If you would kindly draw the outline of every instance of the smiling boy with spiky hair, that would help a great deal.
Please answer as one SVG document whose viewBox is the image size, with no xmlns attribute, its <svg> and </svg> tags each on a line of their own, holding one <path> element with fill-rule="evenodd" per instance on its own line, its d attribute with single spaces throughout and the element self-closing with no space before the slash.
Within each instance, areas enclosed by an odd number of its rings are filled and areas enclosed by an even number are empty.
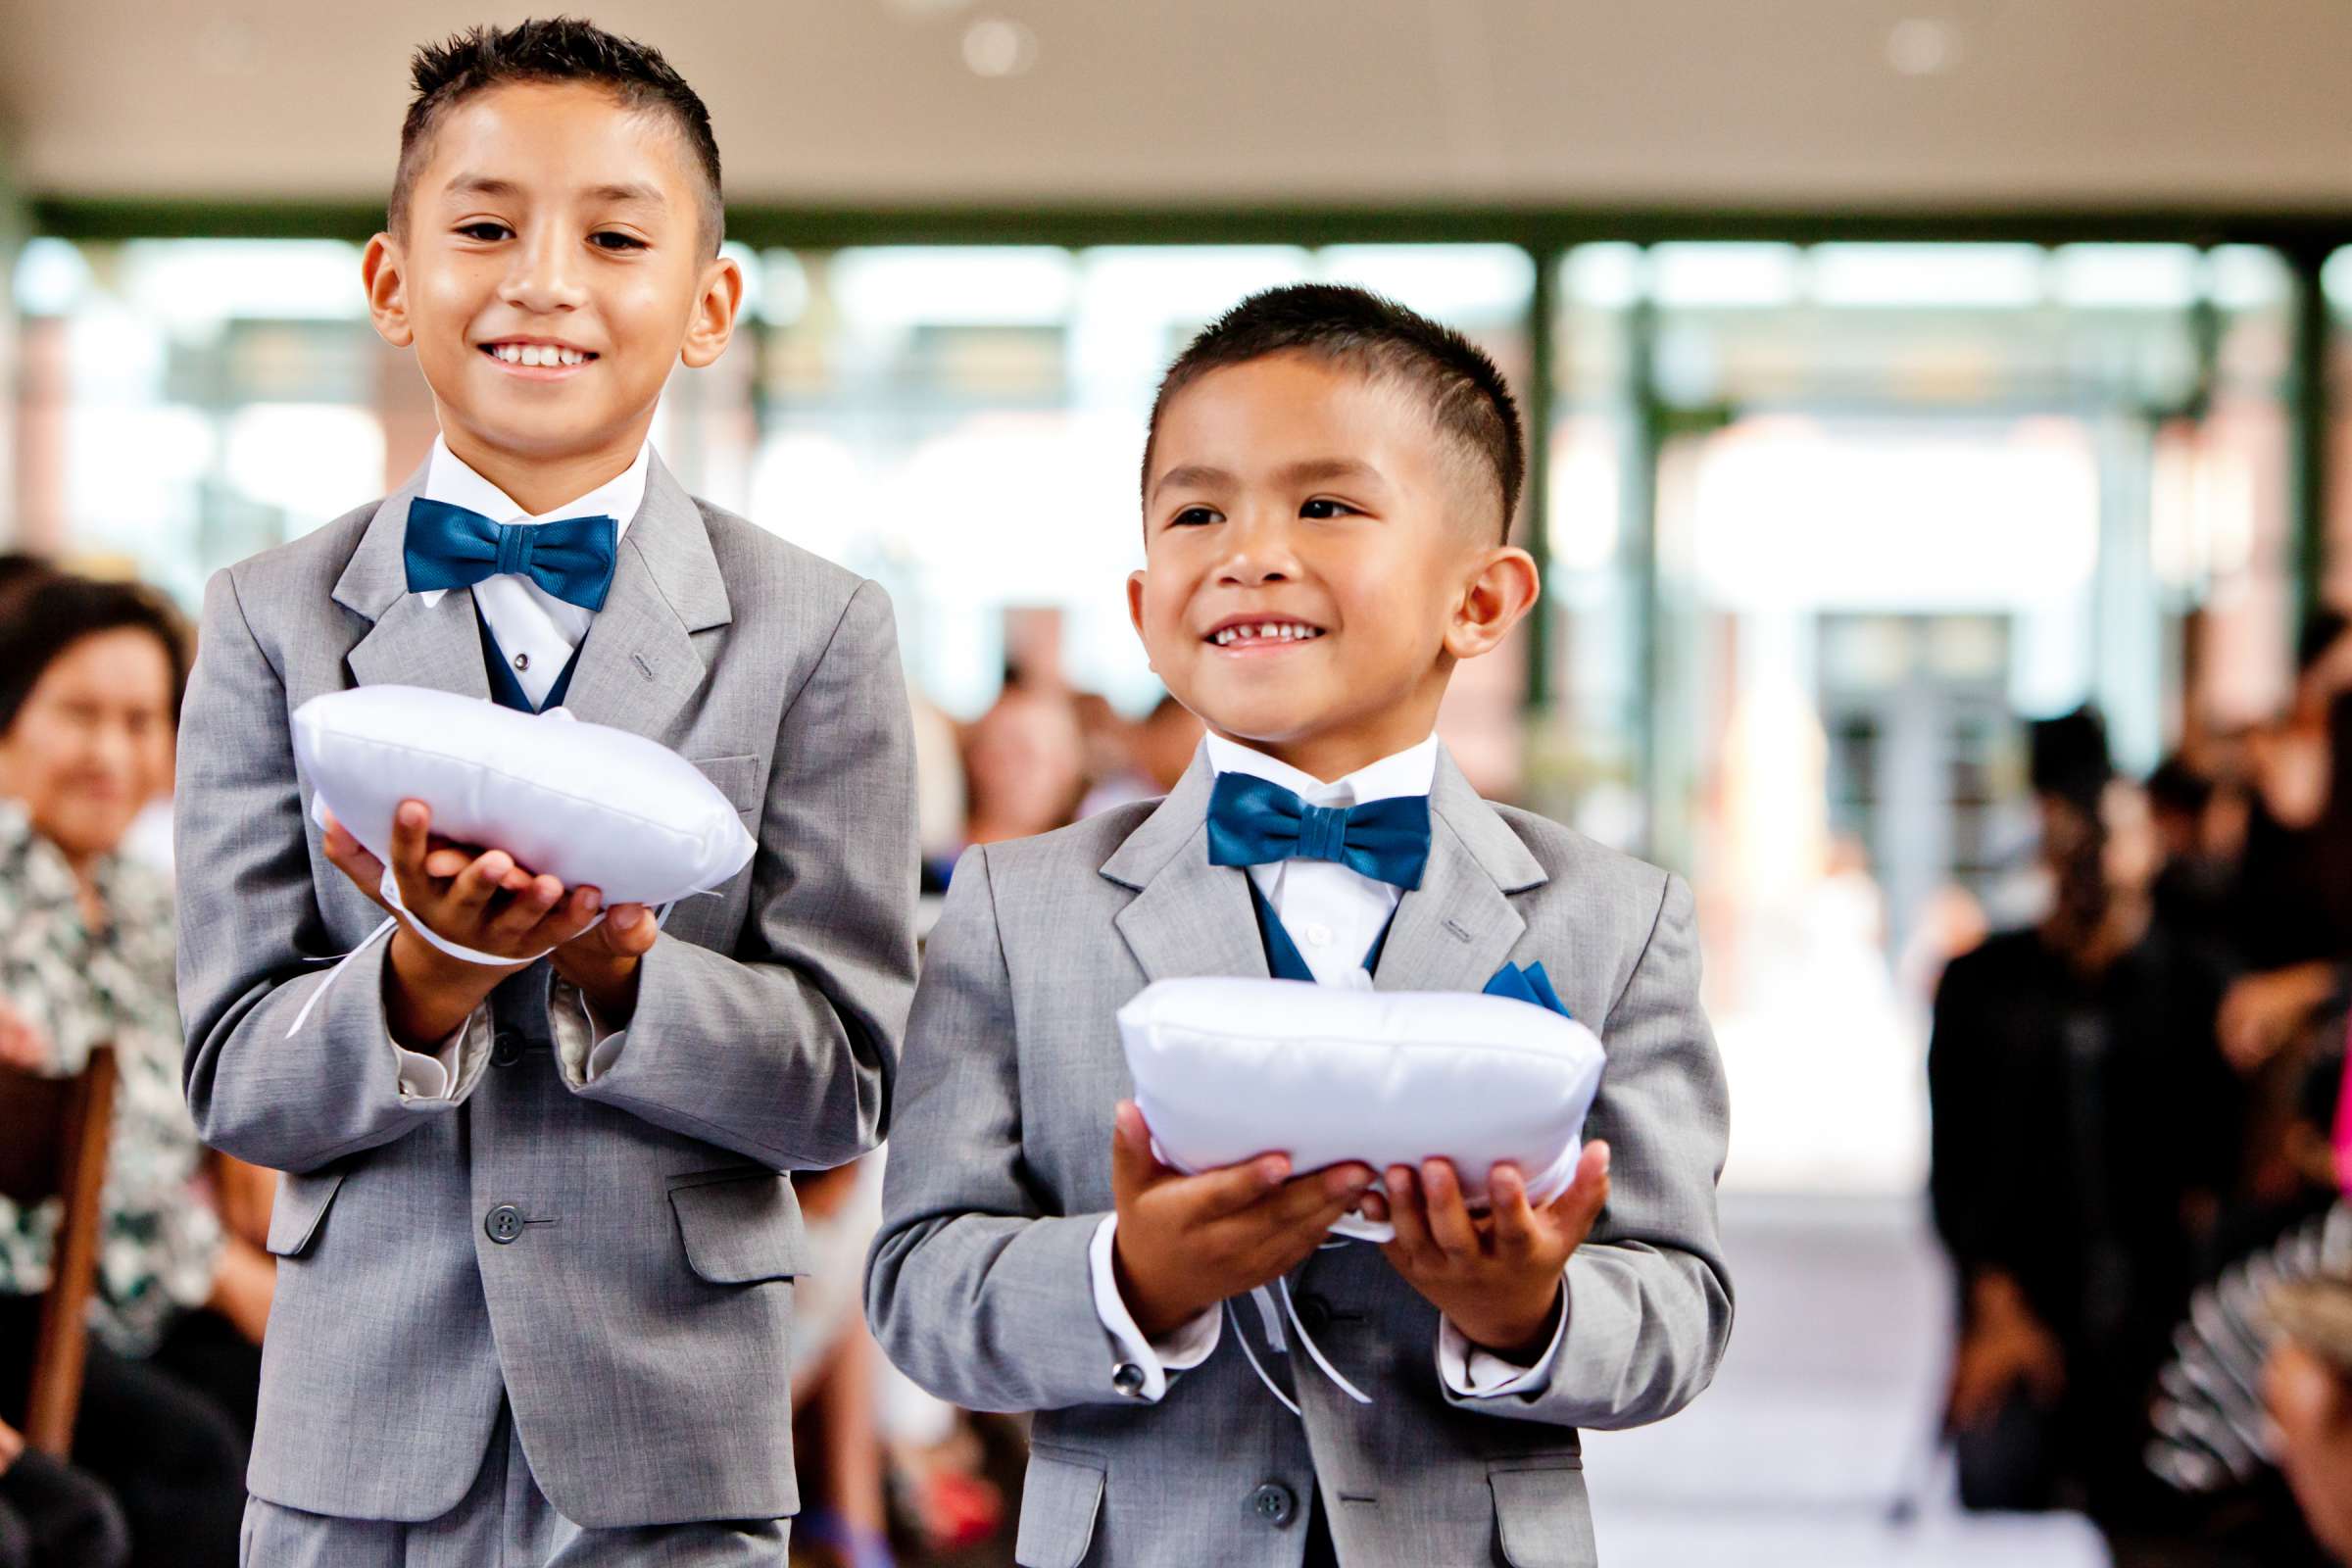
<svg viewBox="0 0 2352 1568">
<path fill-rule="evenodd" d="M 387 230 L 368 244 L 363 274 L 378 333 L 416 355 L 441 424 L 426 466 L 391 497 L 214 577 L 181 734 L 178 817 L 187 1095 L 208 1143 L 285 1173 L 268 1242 L 279 1261 L 251 1478 L 245 1560 L 269 1568 L 781 1564 L 794 1489 L 787 1378 L 794 1286 L 807 1250 L 787 1170 L 840 1165 L 879 1142 L 911 977 L 915 864 L 909 727 L 890 608 L 881 590 L 685 493 L 647 445 L 658 397 L 676 367 L 707 367 L 726 348 L 743 293 L 738 264 L 720 254 L 719 159 L 704 105 L 656 50 L 562 19 L 470 32 L 419 52 Z M 760 847 L 738 877 L 667 921 L 522 867 L 503 849 L 434 839 L 428 802 L 402 806 L 390 854 L 398 928 L 372 945 L 387 868 L 333 822 L 314 828 L 290 743 L 290 711 L 316 694 L 383 682 L 439 688 L 635 730 L 691 759 L 742 812 Z"/>
<path fill-rule="evenodd" d="M 1115 808 L 1063 831 L 968 852 L 930 941 L 912 1020 L 867 1310 L 882 1346 L 919 1384 L 967 1406 L 1037 1410 L 1016 1557 L 1031 1568 L 1426 1568 L 1477 1564 L 1580 1568 L 1595 1561 L 1577 1430 L 1660 1420 L 1703 1390 L 1726 1348 L 1733 1306 L 1713 1204 L 1728 1130 L 1724 1075 L 1699 1000 L 1689 886 L 1534 814 L 1481 800 L 1433 733 L 1458 662 L 1495 651 L 1537 599 L 1536 564 L 1506 539 L 1525 469 L 1516 407 L 1493 363 L 1457 333 L 1359 289 L 1310 284 L 1253 296 L 1201 334 L 1172 366 L 1153 407 L 1142 484 L 1146 566 L 1128 580 L 1129 610 L 1155 671 L 1209 731 L 1191 768 L 1164 801 Z M 1493 1206 L 1474 1214 L 1448 1162 L 1297 1171 L 1281 1151 L 1190 1176 L 1163 1165 L 1131 1093 L 1115 1014 L 1151 981 L 1197 975 L 1263 976 L 1358 990 L 1536 993 L 1522 967 L 1538 965 L 1609 1054 L 1573 1185 L 1546 1203 L 1509 1164 L 1479 1173 Z M 1326 1244 L 1334 1221 L 1356 1206 L 1395 1226 L 1389 1245 Z M 1279 1282 L 1297 1304 L 1290 1325 L 1219 1305 Z M 1288 1363 L 1289 1393 L 1259 1387 L 1257 1368 Z"/>
</svg>

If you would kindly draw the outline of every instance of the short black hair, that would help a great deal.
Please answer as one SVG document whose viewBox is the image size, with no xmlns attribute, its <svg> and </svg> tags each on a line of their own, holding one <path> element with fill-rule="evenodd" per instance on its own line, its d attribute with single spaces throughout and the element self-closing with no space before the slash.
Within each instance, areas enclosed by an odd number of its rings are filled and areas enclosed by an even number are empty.
<svg viewBox="0 0 2352 1568">
<path fill-rule="evenodd" d="M 724 232 L 720 156 L 707 108 L 701 98 L 658 50 L 572 17 L 526 21 L 509 28 L 477 26 L 418 48 L 412 59 L 413 98 L 403 122 L 399 162 L 388 207 L 388 225 L 395 234 L 404 232 L 410 197 L 441 119 L 464 101 L 491 88 L 514 83 L 584 82 L 607 88 L 627 109 L 667 115 L 680 132 L 705 177 L 701 218 L 706 248 L 715 256 Z"/>
<path fill-rule="evenodd" d="M 181 617 L 154 590 L 132 583 L 92 580 L 61 572 L 26 580 L 9 597 L 6 615 L 0 617 L 0 735 L 12 729 L 40 678 L 74 646 L 85 638 L 123 629 L 149 632 L 162 644 L 170 661 L 172 680 L 171 714 L 175 724 L 185 692 L 189 663 L 189 644 Z"/>
<path fill-rule="evenodd" d="M 2056 717 L 2032 721 L 2029 726 L 2029 769 L 2031 789 L 2035 795 L 2058 798 L 2095 814 L 2101 795 L 2115 776 L 2105 721 L 2095 706 L 2085 703 L 2071 712 Z"/>
<path fill-rule="evenodd" d="M 1506 538 L 1525 480 L 1527 461 L 1518 408 L 1507 381 L 1489 356 L 1461 333 L 1368 290 L 1350 285 L 1303 284 L 1271 288 L 1249 297 L 1196 336 L 1166 371 L 1154 400 L 1144 461 L 1144 484 L 1149 485 L 1152 452 L 1161 417 L 1176 396 L 1210 371 L 1291 351 L 1348 366 L 1369 376 L 1395 378 L 1422 396 L 1442 437 L 1492 473 L 1499 501 L 1500 532 Z"/>
</svg>

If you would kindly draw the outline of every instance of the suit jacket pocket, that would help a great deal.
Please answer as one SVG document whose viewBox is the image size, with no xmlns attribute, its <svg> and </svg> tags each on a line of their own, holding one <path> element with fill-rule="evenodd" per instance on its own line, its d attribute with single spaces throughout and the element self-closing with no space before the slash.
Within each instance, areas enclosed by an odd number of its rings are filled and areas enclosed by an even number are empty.
<svg viewBox="0 0 2352 1568">
<path fill-rule="evenodd" d="M 795 1277 L 808 1272 L 808 1249 L 796 1198 L 787 1179 L 767 1169 L 674 1178 L 668 1194 L 690 1269 L 709 1284 L 736 1285 Z"/>
<path fill-rule="evenodd" d="M 347 1173 L 338 1169 L 299 1175 L 281 1173 L 270 1213 L 265 1250 L 279 1257 L 299 1257 L 310 1249 Z"/>
<path fill-rule="evenodd" d="M 1502 1557 L 1513 1568 L 1594 1568 L 1597 1558 L 1581 1460 L 1549 1457 L 1540 1461 L 1490 1465 L 1490 1480 Z"/>
<path fill-rule="evenodd" d="M 1075 1450 L 1032 1448 L 1024 1484 L 1014 1558 L 1022 1568 L 1078 1568 L 1092 1544 L 1105 1482 L 1102 1463 Z"/>
<path fill-rule="evenodd" d="M 740 813 L 749 813 L 760 806 L 761 775 L 766 759 L 757 755 L 747 754 L 729 757 L 689 759 L 693 765 L 707 777 Z"/>
</svg>

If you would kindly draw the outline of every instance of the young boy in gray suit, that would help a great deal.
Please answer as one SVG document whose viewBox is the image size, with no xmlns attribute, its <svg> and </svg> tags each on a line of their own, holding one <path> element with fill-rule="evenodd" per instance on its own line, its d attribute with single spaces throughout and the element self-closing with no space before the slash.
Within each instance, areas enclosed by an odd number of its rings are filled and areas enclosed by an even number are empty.
<svg viewBox="0 0 2352 1568">
<path fill-rule="evenodd" d="M 1728 1125 L 1724 1078 L 1700 1005 L 1691 897 L 1684 882 L 1534 815 L 1482 801 L 1432 733 L 1454 665 L 1496 649 L 1538 597 L 1533 560 L 1503 542 L 1525 470 L 1516 408 L 1498 371 L 1460 336 L 1359 290 L 1309 285 L 1254 296 L 1196 339 L 1169 370 L 1155 404 L 1142 476 L 1147 565 L 1127 585 L 1132 616 L 1161 679 L 1209 730 L 1191 770 L 1164 801 L 1118 808 L 1051 835 L 967 852 L 930 943 L 910 1027 L 867 1311 L 884 1348 L 922 1386 L 970 1407 L 1038 1411 L 1016 1555 L 1029 1568 L 1250 1568 L 1587 1565 L 1595 1561 L 1576 1428 L 1632 1426 L 1673 1414 L 1708 1384 L 1733 1314 L 1713 1203 Z M 1447 1164 L 1295 1172 L 1279 1152 L 1193 1177 L 1158 1165 L 1131 1093 L 1113 1014 L 1149 981 L 1226 973 L 1414 991 L 1483 991 L 1504 966 L 1540 963 L 1609 1054 L 1574 1186 L 1539 1208 L 1517 1170 L 1495 1167 L 1492 1213 L 1472 1214 Z M 1220 1303 L 1287 1276 L 1298 1309 L 1290 1329 Z M 1324 1244 L 1329 1225 L 1356 1204 L 1396 1225 L 1393 1245 Z M 1245 1348 L 1287 1376 L 1297 1416 L 1260 1384 Z M 1310 1348 L 1371 1401 L 1359 1404 L 1318 1368 Z"/>
<path fill-rule="evenodd" d="M 706 367 L 725 348 L 743 293 L 738 265 L 721 255 L 718 157 L 704 105 L 655 51 L 573 21 L 475 31 L 420 52 L 387 227 L 368 247 L 363 275 L 378 333 L 416 354 L 441 423 L 429 462 L 391 497 L 214 576 L 181 733 L 177 817 L 187 1096 L 209 1143 L 284 1173 L 268 1243 L 279 1260 L 251 1477 L 244 1558 L 261 1568 L 780 1564 L 795 1495 L 787 1376 L 794 1278 L 808 1254 L 787 1170 L 840 1165 L 877 1144 L 911 982 L 915 859 L 909 725 L 890 608 L 881 590 L 687 494 L 646 444 L 659 394 L 676 366 Z M 662 930 L 648 911 L 557 883 L 502 851 L 436 840 L 427 802 L 403 805 L 389 859 L 407 914 L 389 941 L 368 945 L 383 866 L 339 826 L 315 827 L 290 744 L 289 712 L 314 695 L 382 681 L 433 687 L 633 730 L 682 753 L 734 804 L 759 842 L 752 863 L 713 896 L 684 900 Z M 497 962 L 449 956 L 417 926 Z"/>
</svg>

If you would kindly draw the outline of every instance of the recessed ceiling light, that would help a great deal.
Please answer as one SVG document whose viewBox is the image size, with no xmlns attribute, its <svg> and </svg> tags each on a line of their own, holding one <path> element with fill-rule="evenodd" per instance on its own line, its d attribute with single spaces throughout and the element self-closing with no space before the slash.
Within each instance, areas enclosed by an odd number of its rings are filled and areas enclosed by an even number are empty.
<svg viewBox="0 0 2352 1568">
<path fill-rule="evenodd" d="M 987 18 L 974 22 L 964 32 L 961 54 L 968 69 L 981 77 L 1000 78 L 1023 74 L 1033 68 L 1040 52 L 1036 32 L 1021 22 L 1001 18 Z"/>
<path fill-rule="evenodd" d="M 1891 28 L 1886 41 L 1886 59 L 1894 71 L 1907 76 L 1932 76 L 1947 73 L 1957 64 L 1960 53 L 1959 31 L 1951 23 L 1938 19 L 1915 18 L 1901 21 Z"/>
</svg>

